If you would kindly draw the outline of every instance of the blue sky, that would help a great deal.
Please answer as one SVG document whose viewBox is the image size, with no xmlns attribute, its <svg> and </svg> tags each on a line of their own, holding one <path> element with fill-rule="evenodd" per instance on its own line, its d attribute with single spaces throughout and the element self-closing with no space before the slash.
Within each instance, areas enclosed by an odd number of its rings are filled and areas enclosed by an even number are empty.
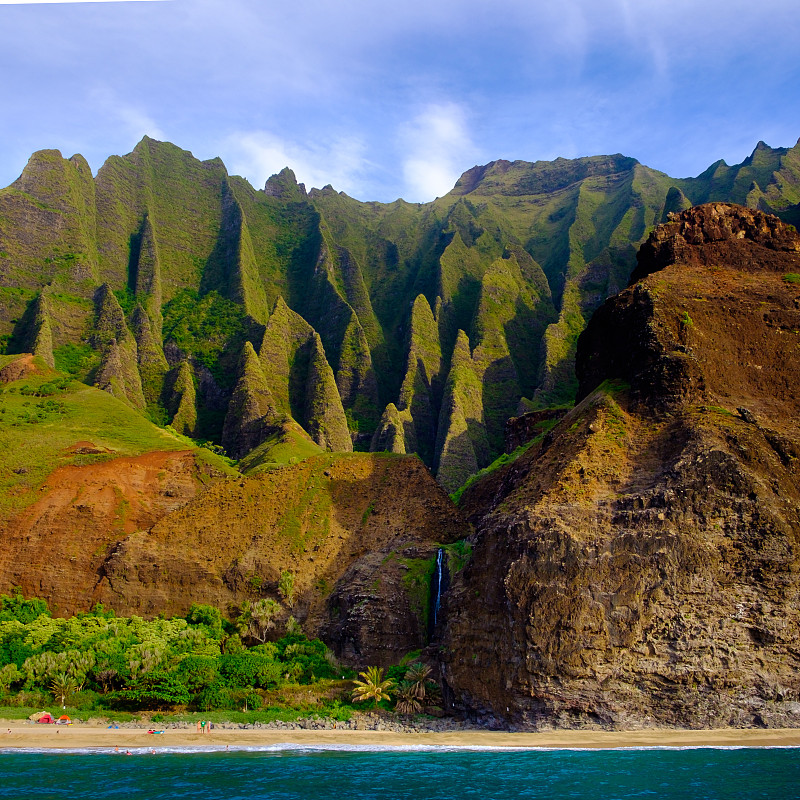
<svg viewBox="0 0 800 800">
<path fill-rule="evenodd" d="M 243 175 L 259 188 L 270 174 L 289 164 L 308 187 L 329 184 L 361 200 L 427 201 L 447 192 L 464 169 L 500 158 L 534 160 L 621 152 L 678 178 L 697 174 L 718 158 L 737 164 L 762 140 L 773 146 L 793 146 L 800 136 L 800 11 L 795 0 L 493 0 L 410 0 L 389 4 L 374 0 L 193 0 L 59 3 L 0 3 L 0 186 L 15 180 L 34 149 L 58 148 L 66 157 L 80 151 L 96 171 L 108 155 L 128 153 L 144 134 L 173 142 L 204 159 L 220 155 L 231 172 Z"/>
</svg>

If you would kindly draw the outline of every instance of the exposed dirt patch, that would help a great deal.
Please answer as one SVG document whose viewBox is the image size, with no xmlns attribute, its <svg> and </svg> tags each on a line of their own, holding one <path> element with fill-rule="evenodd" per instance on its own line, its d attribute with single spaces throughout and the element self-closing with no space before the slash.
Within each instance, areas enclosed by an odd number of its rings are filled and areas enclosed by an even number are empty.
<svg viewBox="0 0 800 800">
<path fill-rule="evenodd" d="M 60 613 L 70 613 L 90 607 L 96 599 L 94 592 L 99 570 L 110 549 L 130 533 L 150 527 L 159 519 L 187 502 L 203 487 L 193 453 L 189 451 L 153 452 L 135 457 L 119 458 L 87 466 L 67 466 L 55 470 L 39 490 L 41 497 L 10 523 L 4 535 L 0 564 L 0 586 L 21 586 L 24 593 L 50 598 Z M 103 448 L 97 449 L 90 442 L 78 442 L 71 452 L 108 452 Z"/>
<path fill-rule="evenodd" d="M 41 372 L 34 362 L 34 356 L 31 354 L 22 354 L 21 356 L 3 367 L 0 371 L 0 384 L 7 384 Z"/>
<path fill-rule="evenodd" d="M 114 452 L 113 450 L 103 447 L 99 447 L 92 442 L 88 441 L 79 441 L 64 450 L 66 453 L 74 455 L 90 455 L 109 454 Z"/>
</svg>

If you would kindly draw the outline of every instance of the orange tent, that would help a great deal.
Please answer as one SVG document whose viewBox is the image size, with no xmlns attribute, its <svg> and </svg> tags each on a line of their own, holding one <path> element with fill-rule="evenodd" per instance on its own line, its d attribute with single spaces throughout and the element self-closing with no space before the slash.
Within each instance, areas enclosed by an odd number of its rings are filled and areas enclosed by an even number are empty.
<svg viewBox="0 0 800 800">
<path fill-rule="evenodd" d="M 68 724 L 66 725 L 72 724 L 70 717 L 67 715 L 63 715 L 57 720 L 56 724 Z"/>
</svg>

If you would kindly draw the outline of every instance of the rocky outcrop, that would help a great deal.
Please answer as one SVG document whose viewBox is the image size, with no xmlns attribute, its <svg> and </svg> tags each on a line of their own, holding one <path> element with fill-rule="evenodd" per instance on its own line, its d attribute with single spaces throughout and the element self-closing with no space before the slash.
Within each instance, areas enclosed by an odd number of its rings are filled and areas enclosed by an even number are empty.
<svg viewBox="0 0 800 800">
<path fill-rule="evenodd" d="M 232 458 L 240 458 L 261 443 L 268 436 L 272 424 L 278 416 L 274 400 L 262 370 L 259 359 L 250 342 L 245 342 L 239 364 L 239 376 L 226 414 L 222 437 L 223 446 Z"/>
<path fill-rule="evenodd" d="M 519 447 L 527 443 L 547 430 L 567 413 L 568 409 L 564 408 L 555 408 L 536 411 L 531 411 L 509 419 L 505 429 L 505 453 L 511 453 Z"/>
<path fill-rule="evenodd" d="M 277 588 L 281 570 L 295 575 L 292 612 L 310 636 L 323 635 L 340 657 L 351 663 L 388 665 L 427 643 L 427 576 L 435 560 L 438 544 L 462 538 L 468 531 L 463 519 L 417 458 L 361 454 L 342 456 L 325 454 L 288 468 L 267 471 L 252 478 L 219 482 L 145 531 L 120 540 L 104 563 L 94 596 L 123 613 L 151 614 L 184 614 L 192 602 L 210 603 L 226 609 L 248 599 L 269 596 L 280 599 Z"/>
<path fill-rule="evenodd" d="M 305 382 L 305 397 L 301 419 L 312 440 L 325 449 L 332 451 L 352 451 L 352 444 L 344 412 L 331 368 L 327 361 L 320 337 L 315 332 L 306 345 L 307 372 Z"/>
<path fill-rule="evenodd" d="M 343 261 L 347 276 L 342 275 L 342 263 L 331 255 L 330 248 L 323 242 L 310 282 L 311 294 L 303 315 L 309 319 L 320 336 L 330 365 L 333 371 L 343 407 L 359 421 L 359 425 L 371 430 L 377 421 L 379 410 L 378 386 L 369 342 L 362 322 L 352 305 L 342 295 L 341 285 L 353 287 L 362 283 L 353 277 L 356 267 L 345 253 Z M 363 299 L 363 292 L 355 292 L 357 298 Z"/>
<path fill-rule="evenodd" d="M 412 306 L 406 366 L 397 404 L 388 404 L 371 443 L 371 450 L 385 449 L 394 452 L 418 452 L 427 463 L 432 463 L 438 412 L 441 402 L 443 379 L 443 360 L 438 325 L 430 305 L 424 295 L 418 295 Z M 409 419 L 398 427 L 395 415 L 403 412 Z M 394 426 L 394 432 L 390 432 L 386 425 Z"/>
<path fill-rule="evenodd" d="M 50 304 L 46 293 L 42 292 L 35 302 L 35 308 L 30 350 L 36 356 L 40 357 L 50 368 L 54 368 L 53 339 Z"/>
<path fill-rule="evenodd" d="M 415 435 L 413 418 L 408 410 L 399 412 L 395 405 L 391 403 L 386 408 L 371 441 L 370 452 L 407 453 L 406 442 L 409 442 L 408 452 L 414 452 Z"/>
<path fill-rule="evenodd" d="M 192 372 L 188 362 L 184 360 L 177 366 L 168 397 L 167 406 L 172 415 L 170 423 L 175 430 L 184 435 L 191 436 L 195 434 L 197 423 L 197 416 L 196 393 Z"/>
<path fill-rule="evenodd" d="M 95 331 L 93 339 L 96 347 L 101 348 L 101 360 L 93 381 L 94 385 L 141 411 L 145 409 L 146 405 L 139 368 L 139 358 L 136 340 L 129 330 L 121 307 L 108 284 L 104 284 L 97 292 L 95 298 L 96 312 Z"/>
<path fill-rule="evenodd" d="M 163 391 L 165 377 L 169 367 L 150 318 L 141 305 L 137 305 L 131 317 L 131 325 L 136 343 L 137 364 L 144 397 L 148 407 L 152 408 L 156 407 Z"/>
<path fill-rule="evenodd" d="M 162 294 L 160 257 L 153 227 L 149 216 L 146 213 L 139 233 L 132 244 L 130 275 L 130 280 L 135 294 L 143 303 L 157 339 L 161 341 L 163 293 Z"/>
<path fill-rule="evenodd" d="M 453 492 L 481 467 L 488 463 L 490 451 L 483 419 L 482 384 L 471 355 L 469 341 L 465 333 L 459 330 L 453 354 L 452 363 L 445 386 L 438 428 L 437 452 L 438 456 L 437 479 L 448 491 Z"/>
<path fill-rule="evenodd" d="M 672 725 L 687 727 L 800 725 L 798 639 L 800 575 L 800 395 L 795 353 L 800 345 L 800 301 L 793 275 L 800 273 L 800 237 L 777 220 L 736 206 L 716 204 L 688 210 L 654 232 L 640 254 L 640 281 L 606 303 L 594 316 L 578 345 L 579 405 L 519 459 L 467 490 L 461 505 L 477 527 L 472 558 L 447 592 L 442 641 L 442 669 L 453 708 L 530 728 L 542 725 L 629 727 Z"/>
<path fill-rule="evenodd" d="M 328 362 L 319 336 L 309 324 L 287 306 L 280 295 L 274 306 L 259 347 L 259 359 L 278 412 L 297 421 L 318 445 L 331 451 L 352 451 L 352 444 L 344 411 L 332 370 Z"/>
</svg>

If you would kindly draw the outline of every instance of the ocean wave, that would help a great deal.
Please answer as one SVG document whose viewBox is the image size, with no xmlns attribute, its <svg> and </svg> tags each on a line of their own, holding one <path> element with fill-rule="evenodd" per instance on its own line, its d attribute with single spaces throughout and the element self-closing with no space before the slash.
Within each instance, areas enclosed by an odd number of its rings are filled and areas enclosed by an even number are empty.
<svg viewBox="0 0 800 800">
<path fill-rule="evenodd" d="M 654 745 L 605 747 L 593 746 L 539 746 L 527 745 L 515 746 L 410 744 L 406 745 L 355 744 L 320 743 L 316 744 L 302 744 L 286 742 L 267 745 L 197 745 L 114 748 L 108 746 L 80 747 L 38 748 L 17 747 L 13 748 L 0 748 L 0 754 L 58 754 L 116 756 L 130 756 L 173 754 L 181 755 L 235 753 L 294 754 L 331 752 L 374 753 L 452 753 L 475 752 L 505 753 L 524 752 L 635 752 L 658 751 L 727 750 L 783 750 L 800 749 L 799 745 L 767 745 L 759 746 L 737 745 Z"/>
</svg>

